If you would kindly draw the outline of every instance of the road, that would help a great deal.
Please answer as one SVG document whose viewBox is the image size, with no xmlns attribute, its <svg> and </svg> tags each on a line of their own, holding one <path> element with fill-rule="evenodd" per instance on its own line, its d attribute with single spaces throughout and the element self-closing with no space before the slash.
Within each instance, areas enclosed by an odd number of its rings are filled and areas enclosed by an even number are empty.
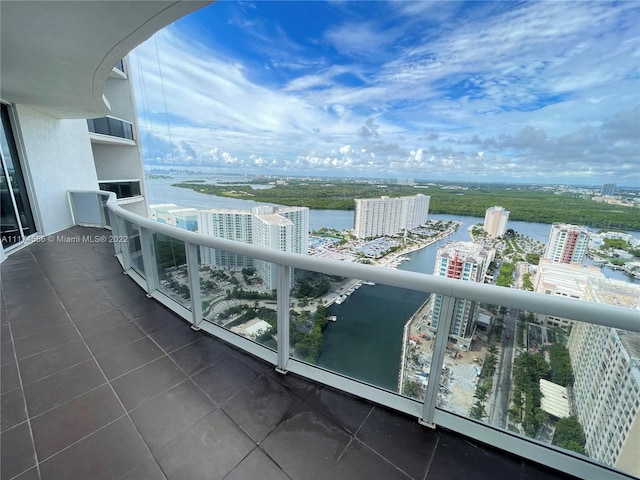
<svg viewBox="0 0 640 480">
<path fill-rule="evenodd" d="M 494 381 L 494 386 L 491 397 L 491 404 L 488 424 L 502 428 L 507 428 L 507 412 L 509 407 L 511 384 L 511 374 L 514 355 L 515 336 L 517 321 L 518 311 L 512 308 L 509 313 L 505 318 L 504 329 L 501 345 L 501 351 Z M 506 337 L 508 333 L 510 338 Z"/>
</svg>

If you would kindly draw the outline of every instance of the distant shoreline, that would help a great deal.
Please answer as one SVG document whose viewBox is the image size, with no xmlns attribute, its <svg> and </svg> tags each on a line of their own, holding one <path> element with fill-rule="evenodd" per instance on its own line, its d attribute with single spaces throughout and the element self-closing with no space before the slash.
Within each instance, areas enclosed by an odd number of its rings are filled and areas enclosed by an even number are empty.
<svg viewBox="0 0 640 480">
<path fill-rule="evenodd" d="M 535 186 L 508 188 L 491 185 L 473 185 L 455 188 L 440 185 L 412 186 L 351 183 L 334 180 L 329 184 L 325 181 L 320 182 L 289 180 L 266 189 L 253 189 L 248 185 L 223 185 L 181 182 L 173 183 L 173 187 L 190 189 L 203 194 L 290 206 L 305 206 L 311 209 L 324 210 L 355 210 L 354 198 L 377 198 L 383 195 L 391 197 L 413 196 L 419 193 L 431 197 L 429 213 L 438 214 L 484 217 L 487 208 L 500 205 L 510 212 L 509 220 L 550 224 L 555 222 L 582 225 L 595 229 L 631 231 L 640 231 L 640 208 L 629 205 L 603 203 L 564 190 L 550 191 Z"/>
</svg>

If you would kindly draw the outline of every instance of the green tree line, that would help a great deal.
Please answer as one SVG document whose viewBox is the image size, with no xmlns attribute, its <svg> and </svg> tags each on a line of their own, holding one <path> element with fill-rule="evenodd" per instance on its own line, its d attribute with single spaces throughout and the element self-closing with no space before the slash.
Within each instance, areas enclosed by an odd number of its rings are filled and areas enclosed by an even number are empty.
<svg viewBox="0 0 640 480">
<path fill-rule="evenodd" d="M 354 198 L 376 198 L 383 195 L 391 197 L 407 196 L 422 193 L 431 197 L 430 213 L 483 217 L 487 208 L 499 205 L 510 211 L 510 220 L 544 223 L 562 222 L 589 226 L 594 228 L 640 230 L 640 209 L 598 202 L 572 194 L 559 194 L 534 187 L 520 187 L 485 185 L 474 185 L 464 189 L 454 189 L 435 186 L 420 188 L 397 185 L 388 185 L 384 187 L 368 184 L 342 183 L 296 183 L 277 185 L 270 189 L 254 190 L 249 186 L 210 185 L 198 183 L 178 183 L 173 186 L 190 189 L 202 193 L 227 197 L 249 199 L 256 201 L 291 206 L 305 206 L 314 209 L 354 210 Z"/>
</svg>

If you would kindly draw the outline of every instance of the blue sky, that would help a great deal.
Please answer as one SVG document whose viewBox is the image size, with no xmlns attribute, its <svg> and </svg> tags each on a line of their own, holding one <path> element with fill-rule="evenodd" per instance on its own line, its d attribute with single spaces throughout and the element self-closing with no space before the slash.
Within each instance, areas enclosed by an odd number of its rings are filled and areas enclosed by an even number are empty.
<svg viewBox="0 0 640 480">
<path fill-rule="evenodd" d="M 609 182 L 640 187 L 640 4 L 636 2 L 487 2 L 421 1 L 243 2 L 219 1 L 175 23 L 137 48 L 130 57 L 144 158 L 146 165 L 209 166 L 222 173 L 336 176 L 378 178 L 415 178 L 432 180 L 592 184 Z"/>
</svg>

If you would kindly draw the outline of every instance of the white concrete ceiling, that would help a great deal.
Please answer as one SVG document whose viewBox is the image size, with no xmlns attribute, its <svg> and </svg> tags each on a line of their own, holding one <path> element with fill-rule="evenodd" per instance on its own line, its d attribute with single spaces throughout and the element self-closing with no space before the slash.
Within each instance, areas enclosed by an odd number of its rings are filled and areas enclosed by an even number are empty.
<svg viewBox="0 0 640 480">
<path fill-rule="evenodd" d="M 168 1 L 135 0 L 131 1 L 12 1 L 0 0 L 0 99 L 6 102 L 28 104 L 60 118 L 88 118 L 101 116 L 109 113 L 109 107 L 103 96 L 104 84 L 114 65 L 129 52 L 156 32 L 180 18 L 210 3 L 196 0 Z"/>
</svg>

